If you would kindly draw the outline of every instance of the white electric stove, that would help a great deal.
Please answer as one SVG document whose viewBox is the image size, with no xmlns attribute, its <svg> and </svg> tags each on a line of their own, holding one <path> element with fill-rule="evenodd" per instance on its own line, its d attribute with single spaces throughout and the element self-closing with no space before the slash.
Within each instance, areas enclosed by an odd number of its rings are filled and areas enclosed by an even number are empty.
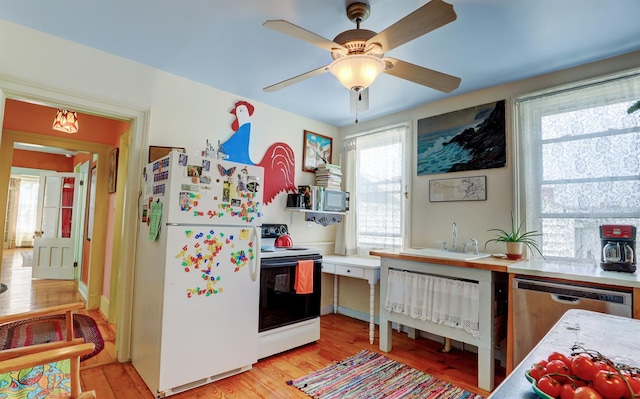
<svg viewBox="0 0 640 399">
<path fill-rule="evenodd" d="M 320 249 L 300 247 L 278 248 L 274 247 L 275 239 L 282 234 L 287 234 L 287 226 L 280 224 L 264 224 L 262 228 L 262 236 L 260 250 L 261 266 L 258 358 L 260 359 L 317 341 L 320 337 L 320 322 L 321 278 L 322 257 Z M 300 260 L 312 260 L 314 264 L 313 283 L 313 292 L 308 294 L 297 294 L 295 288 L 296 269 Z"/>
</svg>

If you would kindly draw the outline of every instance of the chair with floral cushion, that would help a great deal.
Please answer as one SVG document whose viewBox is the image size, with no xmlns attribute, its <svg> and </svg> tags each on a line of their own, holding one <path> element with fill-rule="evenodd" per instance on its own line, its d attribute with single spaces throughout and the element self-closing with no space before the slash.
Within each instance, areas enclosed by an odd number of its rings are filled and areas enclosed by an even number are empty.
<svg viewBox="0 0 640 399">
<path fill-rule="evenodd" d="M 84 307 L 82 301 L 13 315 L 0 316 L 0 325 L 7 323 L 41 317 L 66 313 L 66 339 L 62 341 L 51 342 L 22 347 L 0 350 L 0 398 L 29 397 L 49 397 L 79 399 L 96 399 L 95 391 L 81 392 L 80 387 L 80 360 L 81 356 L 91 353 L 96 345 L 92 343 L 85 343 L 83 338 L 74 338 L 73 327 L 73 311 Z"/>
</svg>

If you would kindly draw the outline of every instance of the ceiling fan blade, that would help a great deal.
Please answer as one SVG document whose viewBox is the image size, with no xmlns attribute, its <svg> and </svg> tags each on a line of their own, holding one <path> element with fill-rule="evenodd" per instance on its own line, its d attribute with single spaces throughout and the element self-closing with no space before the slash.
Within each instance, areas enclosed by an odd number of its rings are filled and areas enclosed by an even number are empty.
<svg viewBox="0 0 640 399">
<path fill-rule="evenodd" d="M 420 84 L 443 92 L 448 93 L 458 88 L 462 79 L 457 77 L 419 66 L 392 58 L 385 57 L 384 61 L 392 63 L 393 67 L 385 70 L 384 72 L 391 75 Z"/>
<path fill-rule="evenodd" d="M 263 26 L 306 42 L 329 51 L 338 51 L 345 54 L 349 51 L 341 45 L 298 26 L 284 20 L 268 20 L 263 25 Z"/>
<path fill-rule="evenodd" d="M 386 52 L 451 22 L 456 20 L 457 16 L 451 4 L 446 3 L 441 0 L 431 0 L 430 2 L 403 18 L 367 41 L 367 47 L 374 43 L 379 43 L 382 47 L 382 51 Z"/>
<path fill-rule="evenodd" d="M 328 71 L 328 65 L 324 66 L 296 76 L 264 88 L 263 90 L 266 92 L 272 92 L 283 88 L 299 82 L 322 74 Z"/>
<path fill-rule="evenodd" d="M 350 112 L 354 114 L 359 114 L 357 113 L 363 112 L 369 109 L 369 88 L 358 91 L 350 90 Z"/>
</svg>

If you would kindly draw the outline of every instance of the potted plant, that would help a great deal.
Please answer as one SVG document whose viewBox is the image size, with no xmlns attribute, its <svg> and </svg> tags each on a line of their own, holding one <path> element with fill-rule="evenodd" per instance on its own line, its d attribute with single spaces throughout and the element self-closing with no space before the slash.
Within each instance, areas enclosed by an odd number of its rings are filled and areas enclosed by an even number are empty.
<svg viewBox="0 0 640 399">
<path fill-rule="evenodd" d="M 485 250 L 488 242 L 504 242 L 507 248 L 506 253 L 508 259 L 516 260 L 522 258 L 523 250 L 525 245 L 531 250 L 535 249 L 544 259 L 544 257 L 537 243 L 532 237 L 543 235 L 534 231 L 523 231 L 524 219 L 516 229 L 514 218 L 512 212 L 511 217 L 511 230 L 510 232 L 500 229 L 490 229 L 487 231 L 494 231 L 498 232 L 497 237 L 488 240 L 485 244 Z"/>
</svg>

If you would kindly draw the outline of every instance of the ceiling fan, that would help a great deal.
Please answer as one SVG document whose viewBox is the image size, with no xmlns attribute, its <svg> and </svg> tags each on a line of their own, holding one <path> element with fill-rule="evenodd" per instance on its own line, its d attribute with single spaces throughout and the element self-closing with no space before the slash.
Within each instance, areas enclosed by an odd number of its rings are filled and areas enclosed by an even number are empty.
<svg viewBox="0 0 640 399">
<path fill-rule="evenodd" d="M 370 6 L 365 3 L 355 2 L 346 7 L 347 18 L 356 24 L 356 29 L 348 30 L 337 35 L 332 41 L 284 20 L 267 20 L 263 26 L 304 41 L 330 51 L 334 62 L 264 88 L 264 91 L 271 92 L 329 71 L 337 77 L 343 85 L 354 92 L 363 92 L 382 72 L 447 93 L 459 88 L 460 78 L 389 57 L 384 57 L 384 53 L 451 22 L 457 18 L 452 5 L 440 0 L 432 0 L 379 33 L 370 30 L 360 29 L 360 23 L 367 19 L 370 13 Z M 362 96 L 358 94 L 355 98 L 362 100 Z M 352 109 L 354 94 L 352 93 Z"/>
</svg>

